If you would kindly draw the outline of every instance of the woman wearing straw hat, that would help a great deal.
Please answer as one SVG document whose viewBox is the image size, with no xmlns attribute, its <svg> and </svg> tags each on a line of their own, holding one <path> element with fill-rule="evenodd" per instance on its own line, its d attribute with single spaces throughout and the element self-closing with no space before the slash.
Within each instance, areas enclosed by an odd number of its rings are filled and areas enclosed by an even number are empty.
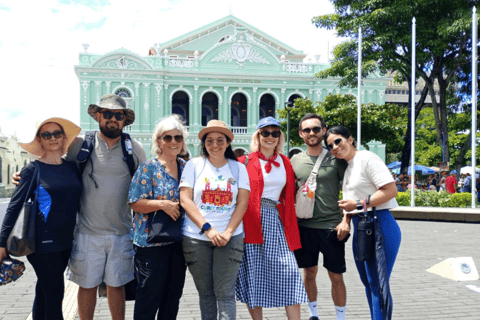
<svg viewBox="0 0 480 320">
<path fill-rule="evenodd" d="M 224 122 L 217 120 L 211 120 L 204 129 L 200 131 L 198 136 L 201 141 L 201 157 L 195 158 L 188 162 L 183 172 L 180 184 L 180 203 L 187 214 L 183 231 L 183 250 L 188 268 L 193 277 L 199 296 L 201 315 L 202 320 L 219 319 L 236 319 L 236 308 L 234 287 L 243 253 L 243 231 L 242 220 L 247 208 L 250 189 L 248 176 L 244 165 L 237 161 L 230 144 L 235 137 Z"/>
<path fill-rule="evenodd" d="M 63 319 L 62 310 L 62 302 L 64 294 L 64 273 L 70 256 L 77 211 L 82 187 L 76 164 L 62 159 L 68 147 L 82 129 L 70 121 L 60 118 L 48 118 L 37 126 L 36 135 L 31 143 L 20 143 L 21 147 L 39 159 L 26 165 L 20 172 L 21 179 L 13 194 L 5 215 L 0 236 L 0 261 L 7 257 L 6 243 L 26 199 L 35 197 L 34 192 L 37 196 L 38 205 L 36 219 L 36 245 L 35 252 L 26 257 L 33 267 L 38 278 L 36 286 L 35 297 L 32 313 L 34 319 L 47 319 L 52 320 Z M 27 195 L 31 180 L 36 178 L 38 172 L 38 184 L 32 187 L 32 193 Z"/>
</svg>

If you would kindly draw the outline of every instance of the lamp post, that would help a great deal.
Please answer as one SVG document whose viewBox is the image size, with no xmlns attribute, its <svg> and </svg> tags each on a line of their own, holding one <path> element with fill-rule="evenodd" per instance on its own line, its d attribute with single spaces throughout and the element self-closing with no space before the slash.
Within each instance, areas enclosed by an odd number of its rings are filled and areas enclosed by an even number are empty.
<svg viewBox="0 0 480 320">
<path fill-rule="evenodd" d="M 289 128 L 290 120 L 290 112 L 293 107 L 294 109 L 294 104 L 292 101 L 288 101 L 286 102 L 285 103 L 285 108 L 287 111 L 287 157 L 289 157 L 290 143 L 290 126 Z"/>
</svg>

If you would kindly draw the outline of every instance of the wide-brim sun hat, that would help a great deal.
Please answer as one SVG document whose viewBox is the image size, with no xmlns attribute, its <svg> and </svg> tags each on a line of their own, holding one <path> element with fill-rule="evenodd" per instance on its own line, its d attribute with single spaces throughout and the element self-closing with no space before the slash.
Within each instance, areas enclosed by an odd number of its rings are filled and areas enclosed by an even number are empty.
<svg viewBox="0 0 480 320">
<path fill-rule="evenodd" d="M 38 123 L 35 130 L 35 135 L 33 139 L 30 143 L 18 143 L 22 148 L 29 153 L 35 156 L 42 157 L 45 153 L 45 151 L 41 145 L 37 138 L 37 134 L 41 127 L 47 123 L 56 123 L 60 125 L 63 129 L 64 133 L 64 144 L 62 150 L 62 155 L 66 153 L 68 148 L 73 141 L 77 137 L 81 130 L 81 128 L 69 120 L 62 118 L 56 117 L 52 117 Z"/>
<path fill-rule="evenodd" d="M 234 138 L 234 136 L 233 132 L 229 129 L 226 123 L 220 120 L 213 119 L 208 122 L 206 127 L 201 130 L 198 135 L 199 139 L 202 140 L 205 135 L 211 132 L 218 132 L 223 134 L 228 137 L 232 142 Z"/>
<path fill-rule="evenodd" d="M 131 124 L 135 121 L 135 114 L 133 110 L 127 108 L 125 100 L 121 97 L 117 95 L 113 94 L 105 94 L 100 100 L 98 105 L 94 104 L 90 104 L 87 111 L 90 116 L 98 122 L 96 114 L 102 109 L 119 110 L 124 110 L 126 117 L 124 126 L 127 126 Z"/>
</svg>

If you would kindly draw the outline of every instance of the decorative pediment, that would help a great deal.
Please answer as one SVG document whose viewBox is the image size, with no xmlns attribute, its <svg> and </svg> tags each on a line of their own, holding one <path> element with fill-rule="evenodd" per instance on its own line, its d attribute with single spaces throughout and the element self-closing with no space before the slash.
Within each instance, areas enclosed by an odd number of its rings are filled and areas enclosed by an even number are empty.
<svg viewBox="0 0 480 320">
<path fill-rule="evenodd" d="M 139 56 L 127 50 L 123 49 L 119 49 L 103 56 L 93 63 L 92 66 L 93 67 L 108 69 L 133 70 L 153 70 L 153 67 L 146 61 Z"/>
</svg>

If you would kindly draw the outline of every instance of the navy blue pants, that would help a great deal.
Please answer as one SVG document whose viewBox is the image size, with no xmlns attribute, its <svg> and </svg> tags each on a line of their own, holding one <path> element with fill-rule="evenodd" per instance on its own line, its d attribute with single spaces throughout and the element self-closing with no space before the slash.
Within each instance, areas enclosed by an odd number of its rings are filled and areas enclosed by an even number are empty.
<svg viewBox="0 0 480 320">
<path fill-rule="evenodd" d="M 32 316 L 33 320 L 63 320 L 62 305 L 64 294 L 64 272 L 67 266 L 70 257 L 71 249 L 62 251 L 42 254 L 34 253 L 27 256 L 28 260 L 32 266 L 37 276 L 34 304 L 32 310 Z"/>
<path fill-rule="evenodd" d="M 372 320 L 385 320 L 380 308 L 378 276 L 376 266 L 376 259 L 372 259 L 371 261 L 361 261 L 355 260 L 356 266 L 360 276 L 361 280 L 365 287 L 367 298 L 369 304 Z M 378 221 L 380 222 L 383 234 L 385 238 L 384 243 L 386 256 L 388 275 L 390 277 L 396 258 L 400 246 L 401 238 L 401 232 L 399 227 L 389 210 L 377 210 Z M 354 257 L 356 257 L 356 237 L 354 236 L 352 243 Z M 353 221 L 355 233 L 357 233 L 358 217 L 354 216 Z"/>
<path fill-rule="evenodd" d="M 136 298 L 134 309 L 134 320 L 152 320 L 156 318 L 164 320 L 172 320 L 176 319 L 178 312 L 180 299 L 182 295 L 185 281 L 186 271 L 186 266 L 183 253 L 182 242 L 177 242 L 164 246 L 143 248 L 135 246 L 135 275 L 137 282 Z"/>
</svg>

